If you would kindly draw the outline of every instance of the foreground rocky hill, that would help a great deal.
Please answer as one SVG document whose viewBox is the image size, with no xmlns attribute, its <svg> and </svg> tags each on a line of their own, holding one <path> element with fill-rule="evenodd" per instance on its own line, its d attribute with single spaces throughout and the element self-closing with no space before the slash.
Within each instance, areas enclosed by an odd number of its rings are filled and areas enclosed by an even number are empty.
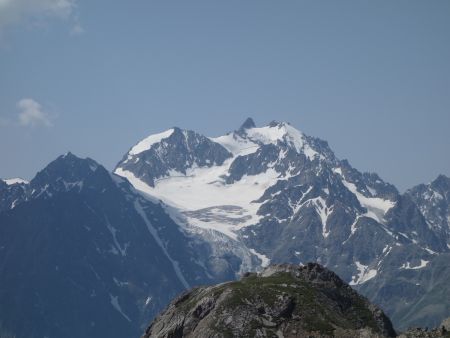
<svg viewBox="0 0 450 338">
<path fill-rule="evenodd" d="M 144 337 L 283 337 L 324 337 L 328 336 L 343 337 L 395 337 L 396 334 L 388 317 L 378 308 L 361 296 L 335 274 L 318 264 L 310 263 L 304 266 L 286 265 L 276 265 L 268 267 L 258 274 L 252 273 L 246 274 L 240 281 L 225 283 L 214 286 L 197 288 L 177 298 L 169 306 L 151 325 L 147 330 Z"/>
<path fill-rule="evenodd" d="M 398 338 L 433 338 L 450 337 L 450 318 L 447 318 L 447 319 L 443 321 L 439 327 L 429 330 L 426 327 L 425 329 L 421 328 L 414 328 L 410 329 L 404 333 L 400 334 Z"/>
</svg>

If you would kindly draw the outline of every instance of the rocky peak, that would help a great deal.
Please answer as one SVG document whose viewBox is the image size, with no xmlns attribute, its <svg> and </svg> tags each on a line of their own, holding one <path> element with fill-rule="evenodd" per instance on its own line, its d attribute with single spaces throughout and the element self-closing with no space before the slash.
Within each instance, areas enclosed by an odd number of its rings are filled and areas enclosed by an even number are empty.
<svg viewBox="0 0 450 338">
<path fill-rule="evenodd" d="M 43 196 L 51 197 L 54 193 L 73 191 L 81 192 L 86 189 L 94 189 L 101 190 L 111 186 L 113 182 L 110 175 L 106 169 L 95 161 L 89 158 L 81 158 L 70 152 L 60 156 L 49 164 L 34 177 L 31 181 L 28 190 L 28 198 L 34 198 Z"/>
<path fill-rule="evenodd" d="M 268 126 L 272 128 L 277 127 L 283 127 L 285 125 L 290 125 L 289 123 L 281 121 L 272 120 L 269 124 Z"/>
<path fill-rule="evenodd" d="M 91 173 L 96 171 L 99 166 L 95 161 L 89 158 L 81 159 L 83 158 L 78 157 L 72 153 L 70 152 L 60 156 L 49 164 L 41 171 L 39 172 L 33 180 L 45 178 L 60 177 L 71 180 L 81 179 L 82 178 L 91 175 Z"/>
<path fill-rule="evenodd" d="M 405 193 L 417 206 L 423 216 L 424 216 L 427 226 L 437 233 L 447 241 L 447 247 L 450 248 L 450 222 L 450 179 L 444 175 L 440 175 L 429 184 L 421 184 L 412 188 Z"/>
<path fill-rule="evenodd" d="M 245 132 L 245 130 L 257 127 L 253 119 L 249 117 L 250 118 L 247 118 L 238 130 L 239 133 L 241 133 Z"/>
<path fill-rule="evenodd" d="M 431 188 L 439 191 L 446 191 L 446 192 L 450 191 L 450 178 L 444 175 L 439 175 L 430 185 Z"/>
</svg>

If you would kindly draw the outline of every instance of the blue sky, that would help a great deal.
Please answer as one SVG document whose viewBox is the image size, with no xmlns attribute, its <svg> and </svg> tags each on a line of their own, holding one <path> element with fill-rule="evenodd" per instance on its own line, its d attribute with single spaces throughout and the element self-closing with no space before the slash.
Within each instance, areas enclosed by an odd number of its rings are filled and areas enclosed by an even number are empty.
<svg viewBox="0 0 450 338">
<path fill-rule="evenodd" d="M 274 120 L 287 121 L 307 134 L 326 139 L 339 158 L 346 158 L 359 170 L 376 172 L 403 190 L 416 184 L 429 181 L 441 173 L 450 175 L 450 2 L 446 0 L 426 1 L 251 1 L 174 1 L 0 0 L 0 177 L 32 177 L 50 161 L 69 150 L 80 156 L 90 156 L 111 170 L 131 146 L 146 135 L 177 126 L 214 136 L 236 129 L 250 115 L 259 126 Z"/>
</svg>

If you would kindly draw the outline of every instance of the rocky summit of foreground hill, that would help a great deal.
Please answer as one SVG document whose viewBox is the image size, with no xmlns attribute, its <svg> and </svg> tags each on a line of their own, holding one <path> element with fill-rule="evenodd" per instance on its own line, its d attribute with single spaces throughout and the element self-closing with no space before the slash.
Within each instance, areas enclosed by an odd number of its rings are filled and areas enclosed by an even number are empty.
<svg viewBox="0 0 450 338">
<path fill-rule="evenodd" d="M 156 318 L 146 331 L 144 337 L 302 337 L 394 337 L 396 334 L 388 317 L 378 308 L 361 296 L 335 274 L 318 264 L 310 263 L 304 266 L 288 265 L 271 265 L 258 274 L 254 273 L 247 274 L 239 281 L 225 283 L 214 286 L 196 288 L 174 300 L 163 313 Z"/>
<path fill-rule="evenodd" d="M 445 337 L 450 338 L 450 318 L 445 319 L 439 327 L 431 330 L 420 328 L 412 328 L 405 332 L 400 334 L 398 338 L 438 338 Z"/>
</svg>

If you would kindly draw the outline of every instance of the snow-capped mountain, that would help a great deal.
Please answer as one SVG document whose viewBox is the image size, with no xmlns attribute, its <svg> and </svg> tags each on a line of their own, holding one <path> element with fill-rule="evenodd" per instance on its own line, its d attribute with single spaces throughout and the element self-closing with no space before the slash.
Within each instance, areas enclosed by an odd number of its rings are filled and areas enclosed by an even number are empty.
<svg viewBox="0 0 450 338">
<path fill-rule="evenodd" d="M 121 167 L 124 171 L 131 167 L 140 178 L 144 182 L 150 186 L 154 186 L 156 180 L 169 175 L 186 174 L 186 170 L 193 167 L 210 167 L 222 164 L 231 154 L 222 147 L 207 138 L 192 131 L 188 131 L 177 128 L 172 128 L 162 133 L 150 136 L 135 145 L 128 153 L 121 163 Z"/>
<path fill-rule="evenodd" d="M 258 127 L 249 119 L 237 130 L 221 137 L 207 138 L 194 132 L 174 128 L 162 133 L 148 137 L 133 147 L 115 169 L 115 173 L 128 179 L 135 188 L 145 194 L 162 200 L 175 215 L 174 219 L 185 231 L 197 233 L 216 248 L 215 239 L 220 233 L 230 246 L 257 258 L 258 264 L 250 267 L 257 270 L 271 261 L 297 263 L 316 261 L 332 269 L 352 285 L 363 290 L 376 302 L 382 304 L 395 321 L 398 326 L 411 324 L 403 315 L 396 316 L 397 305 L 389 301 L 389 294 L 377 292 L 393 271 L 405 271 L 417 275 L 427 270 L 433 260 L 449 251 L 447 239 L 432 227 L 415 199 L 409 194 L 401 195 L 394 186 L 372 173 L 362 173 L 351 167 L 348 161 L 337 159 L 326 142 L 304 134 L 286 122 L 273 122 L 266 126 Z M 416 313 L 415 324 L 434 324 L 426 312 L 422 317 Z M 249 268 L 250 260 L 245 259 L 238 271 L 242 272 Z M 414 285 L 412 294 L 423 286 Z M 404 283 L 413 283 L 415 278 L 410 278 Z M 436 314 L 444 316 L 449 313 Z"/>
<path fill-rule="evenodd" d="M 275 124 L 261 128 L 251 127 L 254 121 L 248 119 L 238 131 L 221 137 L 209 139 L 192 131 L 185 131 L 175 128 L 147 138 L 135 145 L 118 165 L 114 173 L 127 178 L 136 188 L 158 198 L 182 211 L 187 218 L 194 220 L 196 226 L 220 231 L 232 238 L 236 238 L 238 230 L 247 225 L 256 224 L 262 217 L 257 213 L 262 203 L 257 201 L 268 188 L 274 185 L 281 176 L 286 177 L 294 175 L 307 160 L 316 157 L 323 159 L 334 160 L 333 154 L 327 149 L 317 152 L 328 145 L 315 139 L 308 138 L 286 123 Z M 152 158 L 157 158 L 156 165 Z"/>
</svg>

